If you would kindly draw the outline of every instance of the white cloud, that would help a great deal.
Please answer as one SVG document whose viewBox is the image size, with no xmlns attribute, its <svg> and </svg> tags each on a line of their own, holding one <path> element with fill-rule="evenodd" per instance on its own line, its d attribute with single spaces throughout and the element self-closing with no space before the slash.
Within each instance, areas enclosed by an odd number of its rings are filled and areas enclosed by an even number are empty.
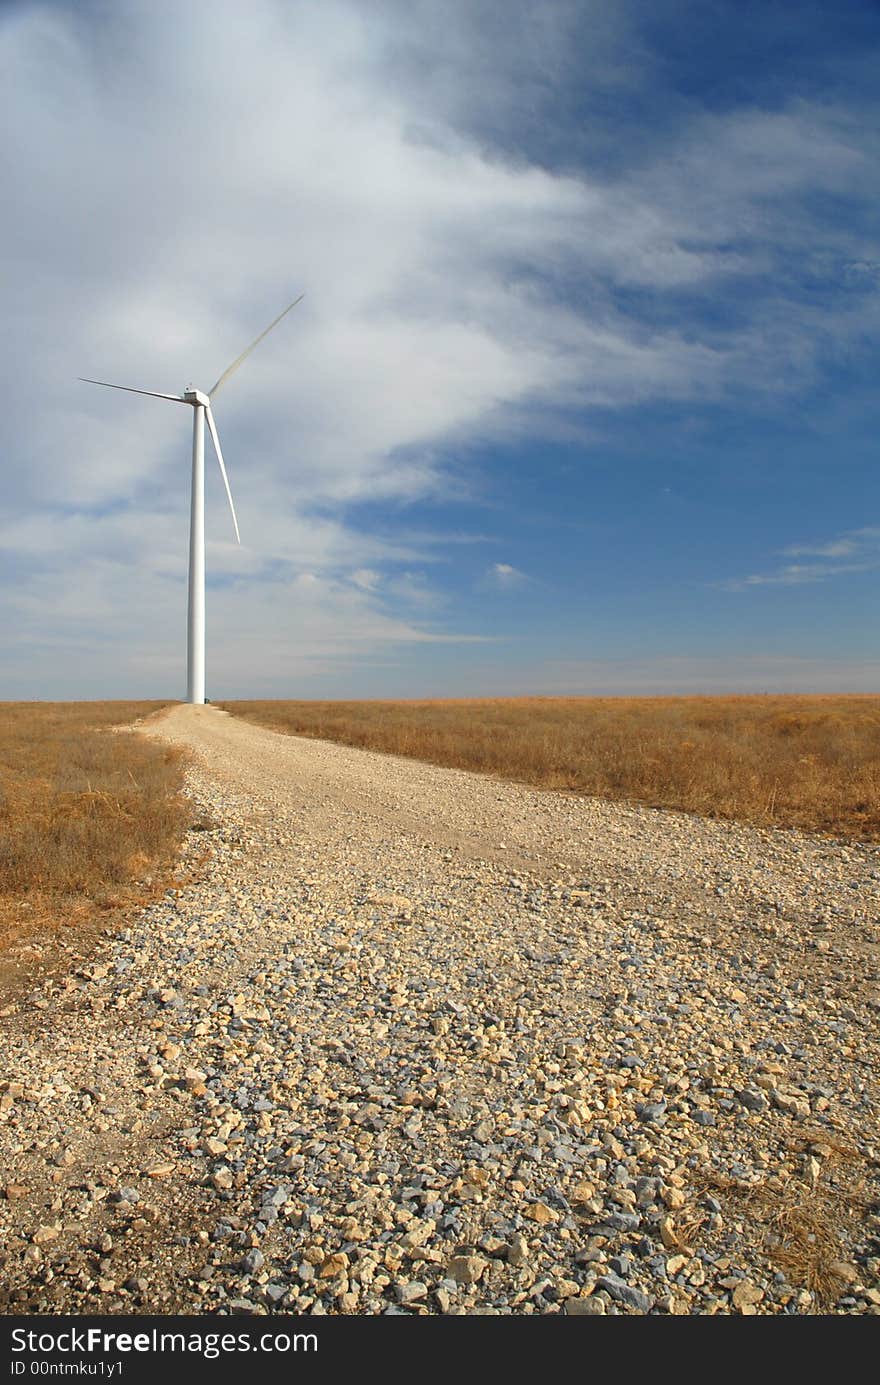
<svg viewBox="0 0 880 1385">
<path fill-rule="evenodd" d="M 356 586 L 365 591 L 375 591 L 381 582 L 381 575 L 377 572 L 371 569 L 363 568 L 365 569 L 359 569 L 352 573 L 351 580 Z"/>
<path fill-rule="evenodd" d="M 784 554 L 792 556 L 811 556 L 831 558 L 849 557 L 855 554 L 880 549 L 880 526 L 867 526 L 850 531 L 830 541 L 812 545 L 806 544 L 789 546 L 782 550 Z"/>
<path fill-rule="evenodd" d="M 858 550 L 854 539 L 841 539 L 816 546 L 789 546 L 782 551 L 787 555 L 794 556 L 812 556 L 836 559 L 849 556 Z"/>
<path fill-rule="evenodd" d="M 849 572 L 866 571 L 870 564 L 791 564 L 772 572 L 764 574 L 753 574 L 741 579 L 734 579 L 726 585 L 728 590 L 741 590 L 748 587 L 772 585 L 795 586 L 817 582 Z"/>
<path fill-rule="evenodd" d="M 417 571 L 403 571 L 389 578 L 386 584 L 386 591 L 412 613 L 435 610 L 444 604 L 445 597 L 434 585 L 430 585 L 424 574 Z"/>
<path fill-rule="evenodd" d="M 77 583 L 64 587 L 53 573 L 34 576 L 26 585 L 8 591 L 5 604 L 12 618 L 6 641 L 8 653 L 3 685 L 8 696 L 50 696 L 46 689 L 63 665 L 67 697 L 100 697 L 111 683 L 117 696 L 166 696 L 174 693 L 180 681 L 185 630 L 186 583 L 180 576 L 154 575 L 148 585 L 131 584 L 124 562 L 85 557 L 77 566 Z M 279 695 L 334 670 L 345 678 L 362 660 L 393 649 L 412 649 L 417 646 L 484 643 L 479 635 L 430 628 L 382 610 L 371 593 L 356 589 L 349 581 L 307 571 L 278 570 L 261 583 L 259 602 L 254 602 L 248 583 L 209 584 L 207 595 L 207 678 L 210 695 Z M 119 669 L 119 648 L 131 649 L 124 669 Z"/>
<path fill-rule="evenodd" d="M 505 591 L 520 586 L 526 579 L 525 574 L 511 564 L 505 563 L 495 563 L 489 569 L 487 575 L 489 582 L 496 587 Z"/>
<path fill-rule="evenodd" d="M 830 541 L 813 545 L 791 545 L 780 551 L 787 556 L 816 557 L 827 561 L 808 563 L 790 563 L 768 572 L 725 581 L 719 585 L 726 590 L 739 591 L 758 586 L 798 586 L 822 581 L 850 573 L 867 571 L 880 567 L 880 527 L 867 526 L 838 537 Z M 857 561 L 836 561 L 852 558 Z"/>
</svg>

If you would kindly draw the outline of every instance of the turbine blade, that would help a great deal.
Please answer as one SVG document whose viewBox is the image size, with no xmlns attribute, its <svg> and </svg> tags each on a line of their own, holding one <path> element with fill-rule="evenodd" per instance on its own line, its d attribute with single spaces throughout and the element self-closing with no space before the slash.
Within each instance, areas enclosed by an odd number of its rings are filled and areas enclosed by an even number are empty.
<svg viewBox="0 0 880 1385">
<path fill-rule="evenodd" d="M 78 377 L 81 381 L 121 390 L 170 400 L 178 402 L 189 403 L 183 396 L 171 394 L 142 390 L 92 379 L 87 377 Z"/>
<path fill-rule="evenodd" d="M 216 426 L 211 409 L 207 407 L 205 411 L 208 425 L 227 495 L 236 536 L 237 542 L 241 543 L 237 520 L 227 474 L 225 467 Z"/>
<path fill-rule="evenodd" d="M 300 302 L 305 295 L 303 293 L 289 305 L 272 322 L 221 375 L 208 394 L 211 399 L 230 376 L 234 373 L 247 357 L 264 338 L 282 319 L 290 310 Z"/>
</svg>

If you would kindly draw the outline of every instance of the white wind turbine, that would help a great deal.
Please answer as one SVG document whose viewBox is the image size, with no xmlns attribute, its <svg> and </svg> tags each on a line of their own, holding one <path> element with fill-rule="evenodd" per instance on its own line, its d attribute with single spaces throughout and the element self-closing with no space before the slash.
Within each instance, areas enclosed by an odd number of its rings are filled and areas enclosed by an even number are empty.
<svg viewBox="0 0 880 1385">
<path fill-rule="evenodd" d="M 305 295 L 300 295 L 233 361 L 207 393 L 190 387 L 179 395 L 142 390 L 84 377 L 78 377 L 85 382 L 188 404 L 193 408 L 193 431 L 187 641 L 187 703 L 205 704 L 205 548 L 204 525 L 204 426 L 206 418 L 229 502 L 237 543 L 240 538 L 234 506 L 211 404 L 216 393 L 261 341 Z"/>
</svg>

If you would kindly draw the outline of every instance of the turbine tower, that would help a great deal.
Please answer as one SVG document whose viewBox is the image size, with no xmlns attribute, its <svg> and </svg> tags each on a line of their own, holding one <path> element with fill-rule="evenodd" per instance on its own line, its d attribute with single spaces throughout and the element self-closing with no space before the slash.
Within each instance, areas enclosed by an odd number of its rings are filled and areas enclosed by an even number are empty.
<svg viewBox="0 0 880 1385">
<path fill-rule="evenodd" d="M 204 522 L 204 429 L 207 422 L 228 499 L 237 542 L 240 538 L 235 510 L 211 405 L 214 396 L 254 349 L 305 295 L 301 295 L 284 309 L 254 341 L 229 365 L 208 393 L 189 387 L 180 395 L 148 391 L 79 376 L 85 382 L 187 404 L 193 408 L 193 429 L 187 631 L 187 703 L 205 704 L 205 545 Z"/>
</svg>

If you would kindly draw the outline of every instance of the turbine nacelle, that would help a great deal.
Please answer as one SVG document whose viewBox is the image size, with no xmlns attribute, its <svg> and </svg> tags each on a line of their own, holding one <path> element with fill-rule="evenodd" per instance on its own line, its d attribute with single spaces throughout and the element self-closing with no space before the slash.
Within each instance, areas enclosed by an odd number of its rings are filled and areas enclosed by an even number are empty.
<svg viewBox="0 0 880 1385">
<path fill-rule="evenodd" d="M 194 406 L 200 405 L 206 408 L 210 406 L 210 399 L 207 394 L 199 390 L 190 387 L 183 392 L 182 399 Z"/>
</svg>

